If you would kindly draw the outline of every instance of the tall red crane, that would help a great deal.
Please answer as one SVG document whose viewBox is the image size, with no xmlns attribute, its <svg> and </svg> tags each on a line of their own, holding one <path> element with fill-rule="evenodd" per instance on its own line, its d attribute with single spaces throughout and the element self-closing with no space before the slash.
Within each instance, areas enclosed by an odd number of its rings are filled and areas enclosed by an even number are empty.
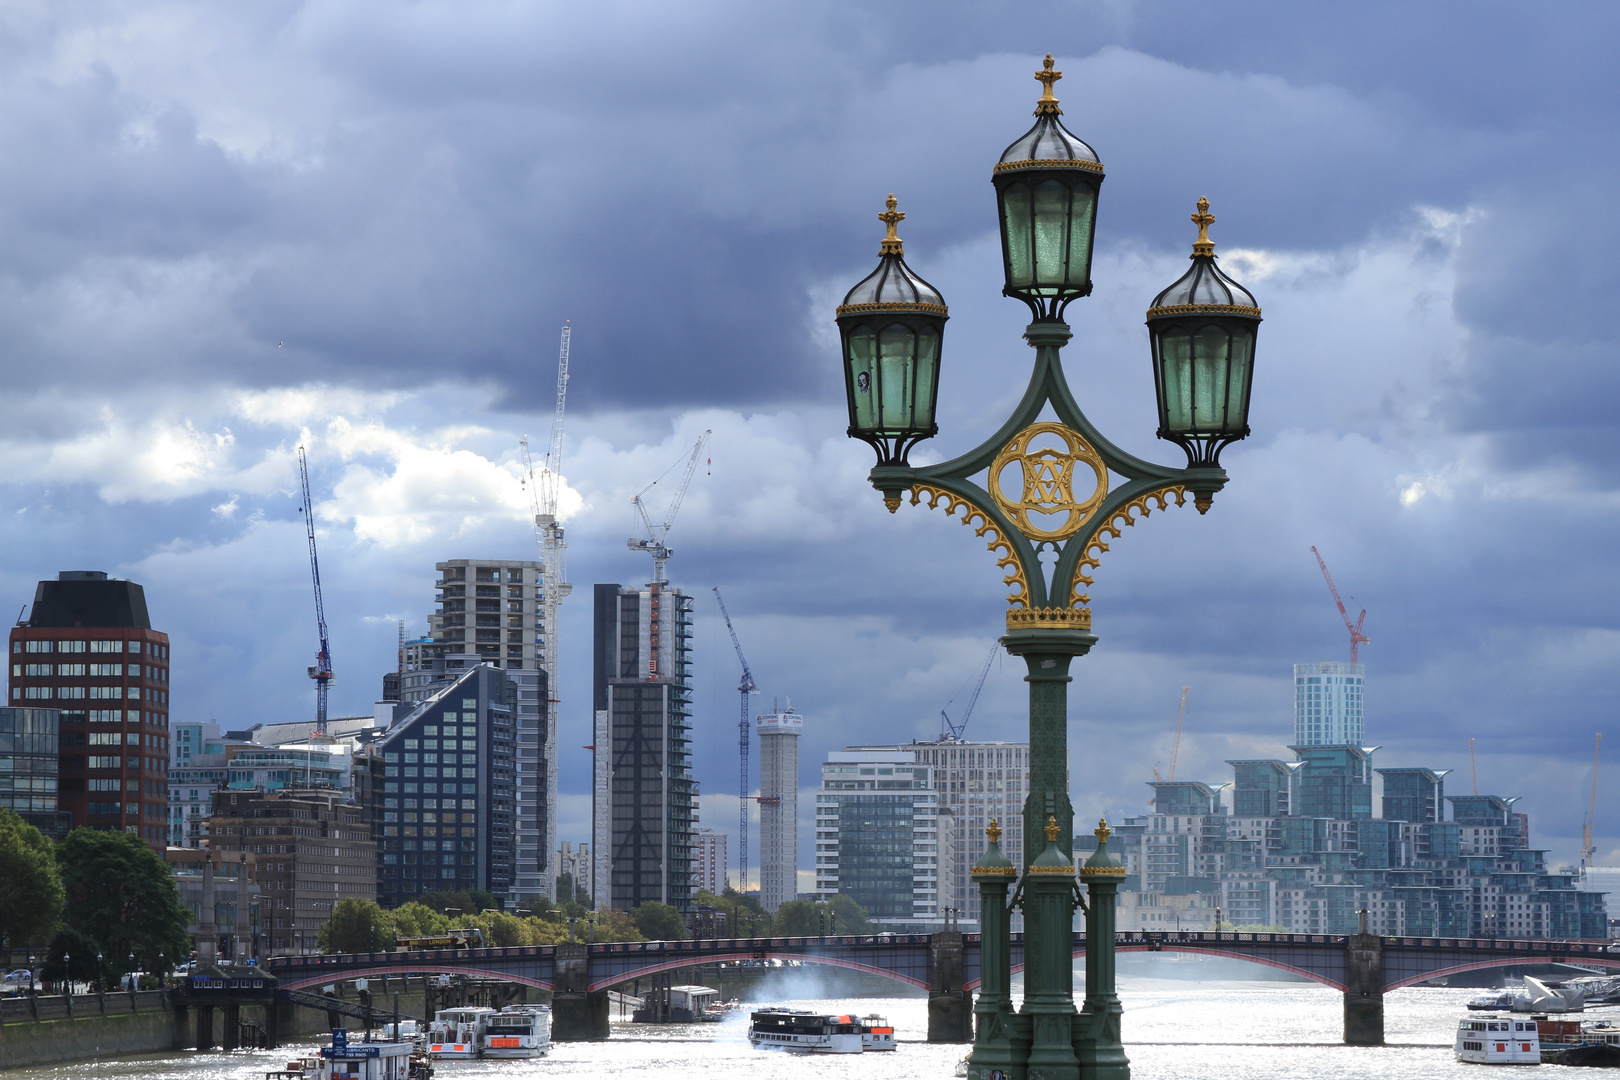
<svg viewBox="0 0 1620 1080">
<path fill-rule="evenodd" d="M 1365 608 L 1361 611 L 1356 621 L 1352 623 L 1344 603 L 1329 571 L 1316 547 L 1312 545 L 1311 550 L 1317 559 L 1320 569 L 1350 636 L 1350 663 L 1358 663 L 1359 644 L 1370 643 L 1370 639 L 1363 634 L 1361 629 L 1366 613 Z"/>
</svg>

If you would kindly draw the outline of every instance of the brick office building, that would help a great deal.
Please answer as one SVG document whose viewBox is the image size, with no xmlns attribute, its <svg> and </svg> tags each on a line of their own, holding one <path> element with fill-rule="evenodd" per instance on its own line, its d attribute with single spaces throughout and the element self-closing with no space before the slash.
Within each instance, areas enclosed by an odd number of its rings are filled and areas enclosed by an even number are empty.
<svg viewBox="0 0 1620 1080">
<path fill-rule="evenodd" d="M 360 806 L 331 791 L 297 789 L 278 793 L 213 791 L 213 813 L 208 822 L 208 843 L 210 852 L 250 855 L 252 881 L 258 886 L 260 910 L 257 925 L 262 950 L 272 954 L 318 952 L 318 931 L 340 899 L 377 900 L 377 850 Z"/>
<path fill-rule="evenodd" d="M 134 833 L 161 851 L 165 843 L 169 697 L 169 645 L 167 635 L 152 629 L 141 584 L 110 579 L 100 571 L 63 571 L 55 581 L 40 581 L 28 619 L 10 631 L 9 706 L 59 710 L 59 809 L 69 815 L 72 827 L 88 826 Z"/>
</svg>

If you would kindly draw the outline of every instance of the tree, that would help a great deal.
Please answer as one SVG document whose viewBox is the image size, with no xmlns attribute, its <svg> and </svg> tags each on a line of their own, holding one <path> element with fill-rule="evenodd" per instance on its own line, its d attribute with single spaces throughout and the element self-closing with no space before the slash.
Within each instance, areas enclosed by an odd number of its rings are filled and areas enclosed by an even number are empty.
<svg viewBox="0 0 1620 1080">
<path fill-rule="evenodd" d="M 60 924 L 64 895 L 61 879 L 50 841 L 36 828 L 9 809 L 0 809 L 0 931 L 14 948 L 47 940 Z"/>
<path fill-rule="evenodd" d="M 190 954 L 193 942 L 187 929 L 192 913 L 182 905 L 172 875 L 162 859 L 135 834 L 80 828 L 71 831 L 56 849 L 56 857 L 66 898 L 66 923 L 103 945 L 109 970 L 117 975 L 131 971 L 129 957 L 133 953 L 137 969 L 157 969 L 160 954 L 169 962 Z"/>
<path fill-rule="evenodd" d="M 564 872 L 558 875 L 556 890 L 559 903 L 573 903 L 588 909 L 591 905 L 590 895 L 582 884 L 576 884 L 574 877 L 571 872 Z"/>
<path fill-rule="evenodd" d="M 418 897 L 415 902 L 442 914 L 449 914 L 449 910 L 454 908 L 458 914 L 450 917 L 460 926 L 464 917 L 478 914 L 485 910 L 498 908 L 498 903 L 491 893 L 481 890 L 475 890 L 470 892 L 444 892 L 426 893 Z"/>
<path fill-rule="evenodd" d="M 352 953 L 390 950 L 393 946 L 393 928 L 384 911 L 374 901 L 355 898 L 343 898 L 336 903 L 331 914 L 319 930 L 319 945 L 323 952 Z"/>
<path fill-rule="evenodd" d="M 699 890 L 693 897 L 694 906 L 714 908 L 726 914 L 725 936 L 744 938 L 768 936 L 771 931 L 771 917 L 765 914 L 757 898 L 740 894 L 733 888 L 728 887 L 719 896 L 705 890 Z"/>
<path fill-rule="evenodd" d="M 418 902 L 410 902 L 388 912 L 394 933 L 398 936 L 421 936 L 442 934 L 451 928 L 450 920 L 442 914 Z"/>
<path fill-rule="evenodd" d="M 102 948 L 95 940 L 71 927 L 63 927 L 52 941 L 40 973 L 40 979 L 48 981 L 96 982 L 104 977 L 101 960 Z"/>
<path fill-rule="evenodd" d="M 875 930 L 865 909 L 851 897 L 840 893 L 832 896 L 827 904 L 831 910 L 829 917 L 829 934 L 834 933 L 833 916 L 836 916 L 836 933 L 840 935 L 860 935 L 873 934 Z"/>
<path fill-rule="evenodd" d="M 638 931 L 649 940 L 684 940 L 688 936 L 684 922 L 679 912 L 671 906 L 657 901 L 648 901 L 631 910 L 630 917 Z"/>
</svg>

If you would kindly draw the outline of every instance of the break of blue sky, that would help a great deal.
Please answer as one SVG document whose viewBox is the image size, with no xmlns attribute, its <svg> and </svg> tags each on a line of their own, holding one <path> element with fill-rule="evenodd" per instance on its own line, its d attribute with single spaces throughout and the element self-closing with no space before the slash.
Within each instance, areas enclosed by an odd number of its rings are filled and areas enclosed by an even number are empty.
<svg viewBox="0 0 1620 1080">
<path fill-rule="evenodd" d="M 1536 840 L 1567 861 L 1578 843 L 1593 732 L 1612 727 L 1617 702 L 1616 375 L 1616 11 L 1599 5 L 1118 3 L 1087 4 L 169 4 L 8 4 L 0 14 L 0 354 L 9 405 L 0 443 L 0 596 L 21 607 L 57 569 L 100 568 L 144 582 L 154 617 L 175 639 L 174 717 L 243 725 L 309 714 L 313 626 L 291 451 L 305 441 L 314 473 L 340 711 L 367 711 L 393 658 L 394 619 L 425 630 L 434 560 L 532 552 L 516 465 L 518 437 L 547 438 L 559 324 L 575 324 L 568 444 L 570 575 L 575 584 L 643 581 L 648 560 L 627 550 L 631 496 L 710 427 L 714 440 L 671 537 L 673 581 L 698 593 L 697 752 L 705 825 L 735 822 L 735 663 L 707 589 L 723 587 L 762 688 L 807 712 L 803 783 L 826 750 L 849 741 L 927 736 L 1002 624 L 1000 574 L 969 532 L 917 507 L 890 517 L 864 482 L 870 451 L 846 440 L 831 307 L 874 262 L 883 196 L 899 194 L 909 259 L 950 301 L 937 456 L 973 445 L 1012 408 L 1028 366 L 1021 304 L 1001 298 L 990 165 L 1029 124 L 1039 56 L 1056 54 L 1066 121 L 1105 161 L 1093 297 L 1072 307 L 1068 371 L 1094 420 L 1130 451 L 1174 462 L 1180 452 L 1156 440 L 1142 310 L 1185 265 L 1194 200 L 1209 197 L 1222 261 L 1263 303 L 1251 438 L 1224 457 L 1234 480 L 1209 514 L 1159 513 L 1112 545 L 1091 592 L 1100 646 L 1077 666 L 1071 706 L 1075 803 L 1083 815 L 1144 807 L 1151 768 L 1167 761 L 1180 687 L 1192 686 L 1179 775 L 1225 780 L 1224 758 L 1287 753 L 1294 661 L 1344 658 L 1347 640 L 1308 550 L 1315 543 L 1367 614 L 1368 734 L 1382 764 L 1454 767 L 1453 791 L 1467 788 L 1467 738 L 1477 738 L 1480 789 L 1525 796 Z M 586 839 L 590 606 L 578 591 L 563 615 L 564 838 Z M 1024 690 L 1011 660 L 994 668 L 969 734 L 1017 738 Z M 1600 848 L 1616 861 L 1620 800 L 1599 795 Z"/>
</svg>

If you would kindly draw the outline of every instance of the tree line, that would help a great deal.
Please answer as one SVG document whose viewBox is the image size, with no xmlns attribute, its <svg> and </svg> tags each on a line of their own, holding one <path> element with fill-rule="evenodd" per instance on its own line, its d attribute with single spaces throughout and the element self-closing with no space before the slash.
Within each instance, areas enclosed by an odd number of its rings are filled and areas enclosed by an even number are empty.
<svg viewBox="0 0 1620 1080">
<path fill-rule="evenodd" d="M 192 911 L 182 904 L 169 867 L 137 834 L 77 828 L 56 845 L 12 810 L 0 808 L 0 937 L 11 950 L 45 945 L 43 964 L 35 975 L 45 980 L 94 981 L 119 978 L 131 972 L 166 970 L 190 957 Z"/>
</svg>

